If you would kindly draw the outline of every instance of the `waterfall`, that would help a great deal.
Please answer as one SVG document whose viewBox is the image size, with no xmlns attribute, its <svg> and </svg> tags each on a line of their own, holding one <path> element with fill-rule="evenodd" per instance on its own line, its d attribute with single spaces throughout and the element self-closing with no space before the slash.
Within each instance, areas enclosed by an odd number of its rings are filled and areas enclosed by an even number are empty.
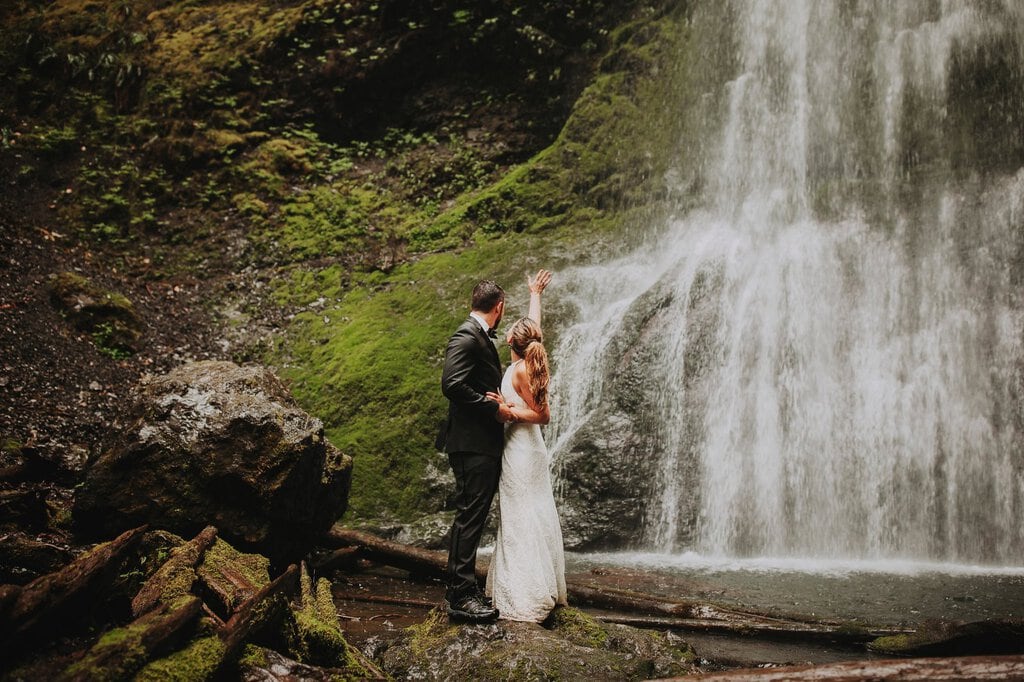
<svg viewBox="0 0 1024 682">
<path fill-rule="evenodd" d="M 579 314 L 559 332 L 551 440 L 568 527 L 600 510 L 572 498 L 577 485 L 629 498 L 610 483 L 574 480 L 593 458 L 626 457 L 643 489 L 631 545 L 664 552 L 694 551 L 720 556 L 903 558 L 1024 565 L 1024 299 L 1024 6 L 1020 2 L 737 0 L 705 13 L 728 13 L 734 37 L 718 94 L 721 105 L 705 122 L 710 135 L 699 196 L 664 225 L 652 225 L 643 246 L 615 260 L 560 273 Z"/>
</svg>

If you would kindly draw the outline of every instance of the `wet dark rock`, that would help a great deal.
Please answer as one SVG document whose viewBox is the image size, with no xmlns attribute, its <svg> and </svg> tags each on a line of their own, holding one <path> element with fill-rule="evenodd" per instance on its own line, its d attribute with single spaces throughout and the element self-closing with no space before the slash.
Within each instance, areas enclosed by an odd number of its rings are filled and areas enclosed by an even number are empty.
<svg viewBox="0 0 1024 682">
<path fill-rule="evenodd" d="M 395 538 L 397 542 L 415 547 L 430 549 L 447 549 L 448 537 L 454 517 L 454 512 L 443 511 L 432 514 L 425 515 L 410 523 L 403 526 Z"/>
<path fill-rule="evenodd" d="M 543 625 L 506 621 L 483 625 L 451 625 L 442 611 L 434 609 L 422 624 L 409 628 L 403 638 L 388 647 L 380 656 L 383 670 L 397 679 L 446 680 L 479 679 L 609 679 L 624 680 L 679 676 L 695 672 L 693 652 L 686 646 L 675 646 L 660 635 L 623 626 L 602 624 L 577 609 L 562 606 Z"/>
<path fill-rule="evenodd" d="M 74 528 L 85 535 L 107 535 L 142 522 L 190 537 L 209 524 L 218 527 L 221 536 L 244 550 L 261 552 L 277 563 L 303 556 L 346 509 L 352 461 L 324 439 L 323 424 L 300 409 L 284 385 L 267 369 L 216 361 L 188 364 L 164 376 L 145 378 L 137 392 L 134 422 L 117 445 L 104 453 L 88 471 L 74 508 Z"/>
<path fill-rule="evenodd" d="M 74 555 L 69 549 L 16 532 L 7 534 L 0 538 L 0 583 L 15 584 L 25 584 L 45 574 L 53 572 L 73 559 Z"/>
<path fill-rule="evenodd" d="M 701 404 L 705 401 L 709 371 L 719 361 L 712 341 L 718 324 L 716 294 L 721 279 L 713 269 L 699 275 L 687 303 L 686 353 L 678 386 L 652 385 L 652 378 L 664 373 L 657 371 L 664 358 L 662 318 L 675 302 L 677 273 L 669 271 L 660 282 L 634 302 L 610 345 L 603 380 L 606 396 L 558 454 L 562 494 L 560 511 L 566 548 L 579 550 L 631 547 L 642 543 L 645 520 L 654 510 L 649 508 L 660 492 L 656 488 L 667 474 L 659 468 L 670 447 L 675 447 L 676 470 L 671 474 L 675 480 L 699 480 L 698 455 L 704 437 Z M 664 420 L 659 419 L 658 392 L 677 389 L 682 395 L 680 432 L 674 439 L 664 432 Z M 680 500 L 679 543 L 690 541 L 699 509 L 699 491 Z"/>
<path fill-rule="evenodd" d="M 301 680 L 311 682 L 333 682 L 339 679 L 346 679 L 346 671 L 342 669 L 320 667 L 299 662 L 287 657 L 272 649 L 250 646 L 239 665 L 239 679 L 243 682 L 287 682 L 293 680 Z"/>
</svg>

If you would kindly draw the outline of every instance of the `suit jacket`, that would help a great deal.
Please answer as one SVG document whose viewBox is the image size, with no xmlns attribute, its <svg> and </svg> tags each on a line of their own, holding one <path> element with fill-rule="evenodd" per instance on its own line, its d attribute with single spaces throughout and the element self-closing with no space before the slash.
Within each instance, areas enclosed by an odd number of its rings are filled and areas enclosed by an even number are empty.
<svg viewBox="0 0 1024 682">
<path fill-rule="evenodd" d="M 474 318 L 470 317 L 460 325 L 448 342 L 441 382 L 442 391 L 449 401 L 448 419 L 438 438 L 438 447 L 446 452 L 471 452 L 501 457 L 505 437 L 503 425 L 496 419 L 499 404 L 484 397 L 487 391 L 500 391 L 501 375 L 500 361 L 494 344 Z"/>
</svg>

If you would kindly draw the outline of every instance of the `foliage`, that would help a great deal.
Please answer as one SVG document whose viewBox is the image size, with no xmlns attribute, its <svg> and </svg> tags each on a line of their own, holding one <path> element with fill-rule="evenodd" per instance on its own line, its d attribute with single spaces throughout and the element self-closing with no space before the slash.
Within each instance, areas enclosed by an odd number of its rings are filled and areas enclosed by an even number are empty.
<svg viewBox="0 0 1024 682">
<path fill-rule="evenodd" d="M 424 477 L 437 425 L 447 409 L 438 385 L 446 339 L 468 311 L 468 295 L 476 281 L 487 276 L 510 285 L 510 313 L 526 303 L 525 293 L 514 290 L 526 272 L 541 264 L 554 268 L 560 258 L 572 259 L 594 246 L 594 235 L 629 220 L 632 211 L 650 210 L 646 200 L 670 160 L 653 152 L 670 147 L 663 140 L 649 139 L 650 123 L 642 113 L 656 90 L 643 76 L 654 64 L 676 54 L 678 36 L 686 37 L 673 16 L 657 21 L 652 29 L 623 34 L 619 46 L 623 50 L 632 45 L 639 57 L 620 61 L 642 70 L 604 74 L 585 91 L 556 142 L 485 189 L 460 195 L 456 205 L 429 222 L 407 228 L 410 249 L 418 253 L 472 241 L 472 249 L 428 255 L 390 271 L 349 278 L 337 266 L 315 273 L 298 268 L 277 290 L 279 304 L 302 305 L 322 297 L 335 305 L 298 313 L 282 342 L 268 356 L 288 378 L 301 405 L 324 420 L 329 439 L 354 458 L 350 511 L 356 518 L 391 516 L 407 522 L 423 511 L 439 510 L 445 501 L 432 498 Z"/>
<path fill-rule="evenodd" d="M 323 419 L 332 441 L 355 456 L 353 514 L 410 517 L 441 506 L 422 480 L 433 434 L 445 406 L 437 388 L 443 343 L 465 312 L 467 291 L 482 276 L 521 283 L 525 271 L 598 250 L 603 235 L 646 211 L 668 162 L 666 140 L 679 132 L 671 116 L 650 120 L 654 93 L 648 73 L 664 68 L 686 37 L 684 19 L 637 3 L 552 0 L 515 6 L 448 0 L 430 5 L 291 0 L 274 3 L 60 0 L 6 11 L 0 71 L 15 86 L 0 95 L 0 106 L 20 116 L 0 133 L 23 152 L 21 184 L 54 182 L 66 188 L 52 203 L 69 230 L 95 246 L 130 254 L 146 245 L 159 277 L 211 267 L 234 273 L 247 267 L 274 268 L 273 300 L 297 314 L 267 355 L 239 354 L 281 366 L 304 408 Z M 95 334 L 100 348 L 113 348 L 101 326 Z M 236 254 L 222 248 L 229 239 L 244 245 Z M 324 309 L 306 308 L 320 297 L 328 303 Z"/>
</svg>

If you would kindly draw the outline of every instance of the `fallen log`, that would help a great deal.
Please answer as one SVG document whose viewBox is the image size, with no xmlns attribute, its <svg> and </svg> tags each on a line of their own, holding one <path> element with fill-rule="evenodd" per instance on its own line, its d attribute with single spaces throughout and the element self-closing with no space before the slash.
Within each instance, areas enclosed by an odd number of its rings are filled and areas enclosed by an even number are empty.
<svg viewBox="0 0 1024 682">
<path fill-rule="evenodd" d="M 171 648 L 194 622 L 201 611 L 202 600 L 194 596 L 180 597 L 174 604 L 165 604 L 149 611 L 128 625 L 105 633 L 83 658 L 68 668 L 58 679 L 82 682 L 89 680 L 127 679 L 156 655 Z"/>
<path fill-rule="evenodd" d="M 357 567 L 359 563 L 363 558 L 362 548 L 355 546 L 343 547 L 334 551 L 328 556 L 313 564 L 314 571 L 319 574 L 323 574 L 338 570 L 351 570 Z"/>
<path fill-rule="evenodd" d="M 368 657 L 361 652 L 358 647 L 352 646 L 349 651 L 350 654 L 365 671 L 369 673 L 369 677 L 363 678 L 367 682 L 373 682 L 389 680 L 391 679 L 387 674 Z"/>
<path fill-rule="evenodd" d="M 209 606 L 219 613 L 220 617 L 226 621 L 245 603 L 271 582 L 269 571 L 269 561 L 261 555 L 241 553 L 228 543 L 221 540 L 215 540 L 205 553 L 202 562 L 196 570 L 200 583 L 201 593 Z"/>
<path fill-rule="evenodd" d="M 445 576 L 447 568 L 447 553 L 429 550 L 405 545 L 384 539 L 366 532 L 347 529 L 336 524 L 326 535 L 324 539 L 329 546 L 357 547 L 361 548 L 366 558 L 398 568 L 440 578 Z M 486 577 L 487 568 L 478 562 L 476 568 L 477 579 L 483 581 Z"/>
<path fill-rule="evenodd" d="M 103 586 L 114 579 L 124 557 L 137 545 L 146 529 L 144 526 L 126 532 L 115 539 L 94 548 L 58 571 L 41 577 L 21 588 L 7 610 L 0 625 L 0 646 L 5 651 L 12 651 L 23 642 L 42 636 L 55 637 L 74 620 L 74 616 L 86 611 L 83 607 L 90 599 L 105 593 Z"/>
<path fill-rule="evenodd" d="M 695 618 L 636 616 L 616 614 L 602 614 L 596 617 L 605 622 L 626 625 L 639 628 L 664 630 L 668 629 L 784 640 L 811 640 L 847 644 L 862 644 L 878 637 L 905 634 L 907 630 L 886 628 L 874 629 L 864 629 L 799 621 L 775 623 L 743 622 Z"/>
<path fill-rule="evenodd" d="M 168 560 L 150 576 L 132 601 L 132 613 L 136 618 L 158 605 L 162 601 L 167 602 L 182 596 L 190 591 L 197 577 L 195 568 L 202 561 L 203 555 L 216 538 L 218 529 L 210 525 L 187 543 L 175 549 Z"/>
<path fill-rule="evenodd" d="M 176 679 L 203 680 L 221 679 L 227 667 L 237 660 L 247 639 L 282 616 L 288 607 L 288 596 L 295 592 L 298 582 L 298 567 L 292 564 L 282 575 L 267 585 L 239 607 L 231 618 L 218 633 L 195 639 L 187 647 L 164 658 L 152 661 L 135 676 L 135 682 L 163 682 Z"/>
<path fill-rule="evenodd" d="M 928 682 L 972 680 L 1024 680 L 1024 656 L 983 656 L 978 657 L 905 659 L 844 662 L 813 666 L 800 666 L 771 668 L 745 669 L 660 680 L 665 682 L 669 680 L 711 682 L 793 682 L 827 680 L 831 682 L 862 682 L 866 680 L 898 680 L 902 682 Z"/>
<path fill-rule="evenodd" d="M 926 621 L 916 632 L 882 636 L 868 644 L 868 650 L 882 655 L 916 657 L 939 655 L 947 656 L 960 655 L 1003 655 L 1024 654 L 1024 619 L 989 619 L 966 623 Z"/>
<path fill-rule="evenodd" d="M 239 654 L 246 640 L 251 634 L 279 617 L 288 607 L 288 600 L 298 589 L 299 567 L 293 563 L 283 574 L 261 589 L 251 598 L 242 604 L 227 622 L 220 635 L 225 647 L 223 661 L 231 660 Z"/>
</svg>

